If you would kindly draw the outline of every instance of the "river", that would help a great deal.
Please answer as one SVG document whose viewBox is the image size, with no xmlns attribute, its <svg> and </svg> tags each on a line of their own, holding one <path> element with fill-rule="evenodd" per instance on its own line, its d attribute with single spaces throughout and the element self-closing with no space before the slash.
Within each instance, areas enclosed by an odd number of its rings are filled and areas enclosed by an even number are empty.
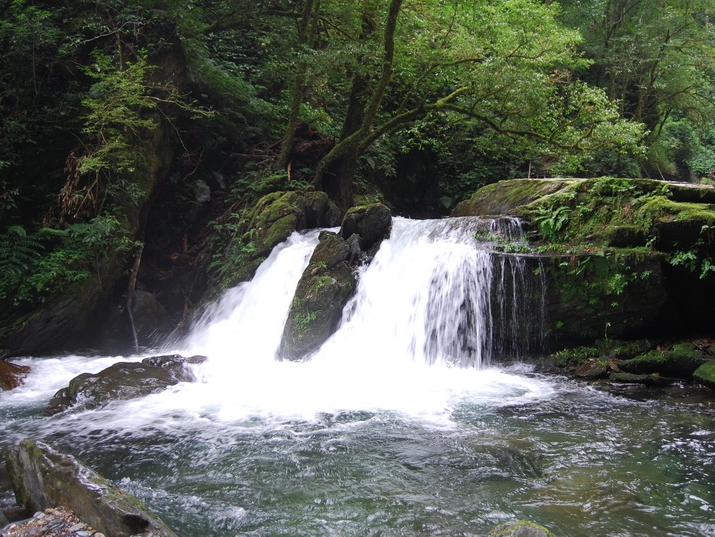
<svg viewBox="0 0 715 537">
<path fill-rule="evenodd" d="M 135 361 L 145 356 L 85 356 L 25 357 L 13 361 L 33 368 L 23 387 L 0 394 L 1 449 L 26 437 L 39 438 L 76 457 L 143 501 L 183 537 L 244 536 L 483 536 L 498 523 L 516 518 L 539 522 L 561 537 L 715 536 L 715 397 L 709 392 L 680 385 L 666 390 L 613 389 L 537 373 L 527 361 L 503 363 L 500 349 L 518 349 L 518 342 L 503 342 L 494 324 L 506 319 L 490 296 L 502 292 L 489 253 L 473 247 L 473 230 L 454 232 L 445 221 L 427 223 L 396 219 L 392 237 L 362 272 L 356 298 L 347 306 L 341 327 L 311 360 L 296 363 L 276 360 L 282 329 L 296 284 L 317 241 L 317 233 L 295 234 L 274 252 L 251 281 L 229 291 L 194 328 L 190 337 L 147 354 L 172 351 L 209 356 L 204 364 L 193 366 L 198 382 L 180 384 L 164 392 L 139 399 L 113 403 L 99 410 L 43 416 L 49 398 L 79 372 L 96 372 L 117 361 Z M 533 326 L 540 326 L 538 306 L 513 292 L 506 309 L 525 308 Z"/>
</svg>

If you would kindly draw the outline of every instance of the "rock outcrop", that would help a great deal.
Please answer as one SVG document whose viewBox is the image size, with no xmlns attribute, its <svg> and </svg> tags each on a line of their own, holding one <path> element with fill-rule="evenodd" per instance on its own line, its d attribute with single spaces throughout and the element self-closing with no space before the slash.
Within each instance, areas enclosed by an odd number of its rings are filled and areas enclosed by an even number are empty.
<svg viewBox="0 0 715 537">
<path fill-rule="evenodd" d="M 527 231 L 536 270 L 543 271 L 548 293 L 545 301 L 549 339 L 558 346 L 585 344 L 599 338 L 682 337 L 705 335 L 715 332 L 715 318 L 710 313 L 715 296 L 715 188 L 703 185 L 680 184 L 646 179 L 597 178 L 583 179 L 508 180 L 486 186 L 456 208 L 453 216 L 505 214 L 521 217 Z"/>
<path fill-rule="evenodd" d="M 136 398 L 159 392 L 180 382 L 192 382 L 196 380 L 190 370 L 186 368 L 186 364 L 197 364 L 206 360 L 205 356 L 194 356 L 187 358 L 177 355 L 167 355 L 147 358 L 139 362 L 122 362 L 116 363 L 96 374 L 84 373 L 72 379 L 67 387 L 60 390 L 53 396 L 46 410 L 47 414 L 51 415 L 70 409 L 93 409 L 100 408 L 115 400 L 124 400 Z"/>
<path fill-rule="evenodd" d="M 252 277 L 260 263 L 264 261 L 275 246 L 286 240 L 291 233 L 307 229 L 325 227 L 337 227 L 341 221 L 341 211 L 328 197 L 324 192 L 277 191 L 262 197 L 248 214 L 247 221 L 238 249 L 242 253 L 234 270 L 228 270 L 226 285 L 248 280 Z"/>
<path fill-rule="evenodd" d="M 358 266 L 370 261 L 385 238 L 389 237 L 391 229 L 391 211 L 381 203 L 351 208 L 346 214 L 339 233 L 323 232 L 297 287 L 284 330 L 279 356 L 285 360 L 302 360 L 319 348 L 333 333 L 341 320 L 343 309 L 355 292 L 357 282 L 355 271 Z"/>
<path fill-rule="evenodd" d="M 43 511 L 48 508 L 65 507 L 75 513 L 80 520 L 109 537 L 176 537 L 175 533 L 136 499 L 113 487 L 110 482 L 69 455 L 60 452 L 41 442 L 37 442 L 27 439 L 7 451 L 7 465 L 18 503 L 33 511 Z"/>
</svg>

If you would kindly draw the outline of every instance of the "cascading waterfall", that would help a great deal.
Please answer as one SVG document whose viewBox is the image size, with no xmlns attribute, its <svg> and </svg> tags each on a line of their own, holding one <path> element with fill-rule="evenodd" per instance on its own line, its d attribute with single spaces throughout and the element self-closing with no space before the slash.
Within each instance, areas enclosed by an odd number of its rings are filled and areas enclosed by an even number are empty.
<svg viewBox="0 0 715 537">
<path fill-rule="evenodd" d="M 509 255 L 495 254 L 475 238 L 486 233 L 505 241 L 514 241 L 524 238 L 518 220 L 511 218 L 457 218 L 445 220 L 417 221 L 395 218 L 391 238 L 384 243 L 370 266 L 363 271 L 356 296 L 346 308 L 343 324 L 322 354 L 334 355 L 337 351 L 359 353 L 361 357 L 388 355 L 410 361 L 478 368 L 490 363 L 495 351 L 509 352 L 510 357 L 523 357 L 529 341 L 540 339 L 543 314 L 544 281 L 540 278 L 533 278 L 525 263 Z"/>
<path fill-rule="evenodd" d="M 178 534 L 188 537 L 362 535 L 485 535 L 504 519 L 523 518 L 546 525 L 558 535 L 715 536 L 712 522 L 715 439 L 713 401 L 688 401 L 679 394 L 662 401 L 617 396 L 563 379 L 539 376 L 521 364 L 504 367 L 499 360 L 522 356 L 540 347 L 544 287 L 538 258 L 503 253 L 521 239 L 517 220 L 468 218 L 433 221 L 396 220 L 391 238 L 383 243 L 372 263 L 362 269 L 357 293 L 345 308 L 342 325 L 308 362 L 276 361 L 282 330 L 297 283 L 318 240 L 317 233 L 297 234 L 275 249 L 251 281 L 232 289 L 208 312 L 189 338 L 170 351 L 207 354 L 209 360 L 194 367 L 199 382 L 181 384 L 149 396 L 112 403 L 101 409 L 46 417 L 42 411 L 52 395 L 80 373 L 99 371 L 114 363 L 143 357 L 72 356 L 16 359 L 33 368 L 24 385 L 0 395 L 0 450 L 26 437 L 42 439 L 79 458 L 155 510 Z"/>
</svg>

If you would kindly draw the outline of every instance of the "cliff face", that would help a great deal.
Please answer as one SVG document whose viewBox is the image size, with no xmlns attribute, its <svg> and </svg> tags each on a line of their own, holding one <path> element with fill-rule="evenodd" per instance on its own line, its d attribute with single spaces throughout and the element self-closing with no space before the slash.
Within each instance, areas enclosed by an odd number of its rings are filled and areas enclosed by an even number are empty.
<svg viewBox="0 0 715 537">
<path fill-rule="evenodd" d="M 586 180 L 566 179 L 502 181 L 483 188 L 457 207 L 454 216 L 502 213 L 521 217 L 529 231 L 530 247 L 528 254 L 536 257 L 544 271 L 548 290 L 546 304 L 550 339 L 561 344 L 569 344 L 602 338 L 649 336 L 663 338 L 714 333 L 715 321 L 709 313 L 715 296 L 715 190 L 711 187 L 638 179 L 601 178 Z"/>
</svg>

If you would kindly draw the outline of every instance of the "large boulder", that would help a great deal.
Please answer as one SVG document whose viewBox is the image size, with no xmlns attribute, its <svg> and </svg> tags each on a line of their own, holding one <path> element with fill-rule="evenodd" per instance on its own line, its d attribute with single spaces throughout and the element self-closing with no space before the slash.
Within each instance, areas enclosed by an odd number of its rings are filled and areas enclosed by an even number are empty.
<svg viewBox="0 0 715 537">
<path fill-rule="evenodd" d="M 715 318 L 710 314 L 715 293 L 715 188 L 703 185 L 688 185 L 645 179 L 596 178 L 588 179 L 508 180 L 489 185 L 477 191 L 471 199 L 459 205 L 454 215 L 508 214 L 521 217 L 532 247 L 531 256 L 525 258 L 543 278 L 547 291 L 545 305 L 549 340 L 559 345 L 578 345 L 598 338 L 681 337 L 710 333 L 715 329 Z"/>
<path fill-rule="evenodd" d="M 175 533 L 136 499 L 113 487 L 106 479 L 77 461 L 74 457 L 59 452 L 46 444 L 27 439 L 7 451 L 7 466 L 18 503 L 33 511 L 43 511 L 48 508 L 59 507 L 69 508 L 84 522 L 110 537 L 176 537 Z"/>
<path fill-rule="evenodd" d="M 672 377 L 689 380 L 693 378 L 693 374 L 700 367 L 711 359 L 711 356 L 707 355 L 691 344 L 674 345 L 670 350 L 655 350 L 625 361 L 619 364 L 619 368 L 624 372 L 639 375 L 657 374 L 666 377 Z"/>
<path fill-rule="evenodd" d="M 698 383 L 715 391 L 715 360 L 709 360 L 698 368 L 693 374 L 693 380 Z"/>
<path fill-rule="evenodd" d="M 341 320 L 344 307 L 354 294 L 357 282 L 356 271 L 359 266 L 370 261 L 384 239 L 390 237 L 392 218 L 390 209 L 380 203 L 350 208 L 342 222 L 339 234 L 324 231 L 298 284 L 285 327 L 279 355 L 282 359 L 295 360 L 304 359 L 317 350 L 333 333 Z"/>
<path fill-rule="evenodd" d="M 139 362 L 118 362 L 95 374 L 83 373 L 72 379 L 67 387 L 60 390 L 53 396 L 46 410 L 47 414 L 51 415 L 70 409 L 94 409 L 102 407 L 115 400 L 124 400 L 137 398 L 162 391 L 168 387 L 183 382 L 192 382 L 197 380 L 185 364 L 196 364 L 205 361 L 205 356 L 194 356 L 187 358 L 177 355 L 166 355 L 147 358 Z"/>
<path fill-rule="evenodd" d="M 298 284 L 285 326 L 281 348 L 279 353 L 282 358 L 290 360 L 301 360 L 319 348 L 334 331 L 340 321 L 345 304 L 353 296 L 356 285 L 356 277 L 350 262 L 358 252 L 345 240 L 335 233 L 324 232 Z"/>
<path fill-rule="evenodd" d="M 270 253 L 275 246 L 286 240 L 291 233 L 306 229 L 326 227 L 336 227 L 340 225 L 342 213 L 335 203 L 330 200 L 325 192 L 313 191 L 304 192 L 298 191 L 279 191 L 268 194 L 260 199 L 249 213 L 243 234 L 234 249 L 240 253 L 236 268 L 229 271 L 228 280 L 224 284 L 228 285 L 250 279 L 259 265 Z"/>
<path fill-rule="evenodd" d="M 354 234 L 358 236 L 359 245 L 362 250 L 369 253 L 376 251 L 382 241 L 390 235 L 392 222 L 392 215 L 390 209 L 386 206 L 380 203 L 376 203 L 363 206 L 354 207 L 348 210 L 341 225 L 340 235 L 347 240 Z"/>
</svg>

